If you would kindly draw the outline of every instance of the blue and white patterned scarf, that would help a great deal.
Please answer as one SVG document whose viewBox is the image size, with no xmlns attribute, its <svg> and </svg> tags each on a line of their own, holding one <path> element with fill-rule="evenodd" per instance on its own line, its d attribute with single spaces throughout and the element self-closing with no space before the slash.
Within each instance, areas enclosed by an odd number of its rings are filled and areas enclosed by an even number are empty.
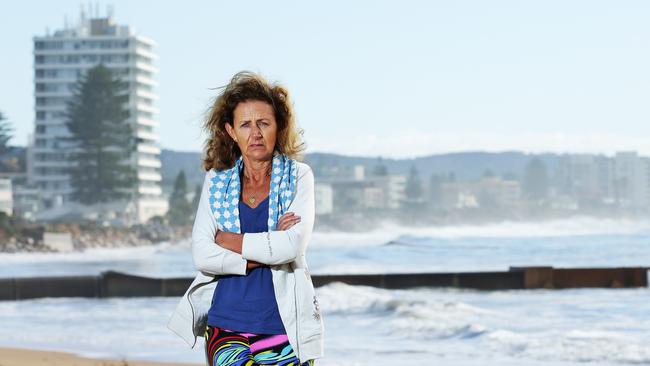
<svg viewBox="0 0 650 366">
<path fill-rule="evenodd" d="M 213 213 L 220 229 L 230 232 L 241 233 L 239 216 L 240 174 L 243 165 L 242 155 L 236 161 L 233 167 L 217 172 L 211 180 L 209 201 Z M 296 195 L 297 161 L 275 150 L 272 161 L 272 165 L 268 211 L 268 231 L 274 231 L 280 217 L 286 210 Z"/>
</svg>

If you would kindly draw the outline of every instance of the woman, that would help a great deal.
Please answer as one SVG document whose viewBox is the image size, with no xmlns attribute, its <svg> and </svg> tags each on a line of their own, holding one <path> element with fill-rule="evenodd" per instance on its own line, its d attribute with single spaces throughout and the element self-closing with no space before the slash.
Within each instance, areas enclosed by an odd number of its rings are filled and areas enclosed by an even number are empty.
<svg viewBox="0 0 650 366">
<path fill-rule="evenodd" d="M 194 264 L 199 273 L 182 298 L 167 326 L 194 347 L 198 335 L 205 338 L 206 361 L 210 365 L 314 365 L 314 360 L 323 356 L 323 322 L 307 266 L 305 254 L 314 224 L 314 177 L 310 166 L 297 160 L 304 149 L 287 90 L 280 85 L 270 84 L 259 75 L 247 71 L 236 74 L 215 101 L 205 126 L 209 136 L 203 164 L 206 174 L 192 233 L 192 250 Z"/>
</svg>

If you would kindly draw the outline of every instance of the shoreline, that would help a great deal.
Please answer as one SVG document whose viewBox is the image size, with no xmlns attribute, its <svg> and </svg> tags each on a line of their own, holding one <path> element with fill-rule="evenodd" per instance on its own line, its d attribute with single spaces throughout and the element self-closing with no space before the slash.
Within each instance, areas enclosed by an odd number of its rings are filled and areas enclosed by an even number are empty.
<svg viewBox="0 0 650 366">
<path fill-rule="evenodd" d="M 120 248 L 148 246 L 165 242 L 174 242 L 191 238 L 192 225 L 174 226 L 168 226 L 151 224 L 129 227 L 110 227 L 86 226 L 72 223 L 62 224 L 44 224 L 21 227 L 12 236 L 6 237 L 0 228 L 0 253 L 23 253 L 28 252 L 55 253 L 78 252 L 86 249 L 103 248 Z M 45 242 L 44 235 L 46 233 L 69 234 L 69 238 L 63 239 L 60 244 L 56 240 L 53 244 Z"/>
<path fill-rule="evenodd" d="M 641 225 L 644 230 L 650 230 L 650 216 L 612 216 L 592 215 L 542 216 L 533 219 L 506 217 L 494 217 L 490 220 L 474 218 L 465 220 L 453 216 L 434 221 L 419 220 L 412 219 L 406 222 L 381 216 L 367 216 L 352 213 L 341 217 L 317 217 L 313 232 L 319 234 L 373 234 L 382 229 L 417 232 L 422 235 L 428 231 L 438 231 L 447 235 L 469 230 L 477 230 L 481 232 L 492 229 L 506 226 L 515 228 L 521 226 L 536 236 L 540 235 L 538 231 L 531 229 L 531 225 L 541 226 L 552 225 L 569 235 L 580 234 L 602 234 L 602 224 L 617 228 L 606 233 L 627 232 L 629 228 Z M 191 240 L 192 225 L 174 227 L 136 226 L 128 228 L 105 227 L 88 229 L 70 224 L 60 224 L 52 226 L 44 226 L 33 232 L 26 229 L 23 236 L 4 237 L 0 227 L 0 254 L 23 253 L 80 253 L 88 249 L 103 249 L 144 247 L 168 242 L 172 243 Z M 45 230 L 51 233 L 69 233 L 72 237 L 72 246 L 65 249 L 44 245 L 42 235 Z M 572 220 L 598 228 L 594 230 L 570 230 Z"/>
<path fill-rule="evenodd" d="M 135 361 L 123 359 L 91 358 L 80 356 L 73 353 L 58 351 L 51 351 L 25 348 L 5 347 L 0 347 L 0 366 L 68 366 L 72 365 L 77 366 L 169 366 L 173 365 L 186 366 L 199 366 L 202 364 L 194 364 L 171 362 L 141 361 Z"/>
</svg>

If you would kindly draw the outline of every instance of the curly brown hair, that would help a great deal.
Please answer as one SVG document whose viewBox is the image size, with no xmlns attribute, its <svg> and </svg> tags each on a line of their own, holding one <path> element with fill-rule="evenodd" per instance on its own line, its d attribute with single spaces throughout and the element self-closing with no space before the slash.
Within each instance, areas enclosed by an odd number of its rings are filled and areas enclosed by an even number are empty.
<svg viewBox="0 0 650 366">
<path fill-rule="evenodd" d="M 224 88 L 223 92 L 216 97 L 208 113 L 209 115 L 203 126 L 208 136 L 206 143 L 202 166 L 207 171 L 211 169 L 222 170 L 233 167 L 236 160 L 242 155 L 238 145 L 229 137 L 224 125 L 228 123 L 233 126 L 234 111 L 239 103 L 252 100 L 262 101 L 271 105 L 274 109 L 277 126 L 277 137 L 274 149 L 293 159 L 302 161 L 304 157 L 305 144 L 301 138 L 305 131 L 296 125 L 293 107 L 286 88 L 276 83 L 271 84 L 263 77 L 256 73 L 248 71 L 240 71 L 234 75 L 228 84 L 219 88 Z"/>
</svg>

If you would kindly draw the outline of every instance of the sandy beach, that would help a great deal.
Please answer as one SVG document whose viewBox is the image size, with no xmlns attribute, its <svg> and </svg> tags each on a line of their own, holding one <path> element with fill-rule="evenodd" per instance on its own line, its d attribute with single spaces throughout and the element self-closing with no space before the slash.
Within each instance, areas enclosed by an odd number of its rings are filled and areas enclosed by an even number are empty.
<svg viewBox="0 0 650 366">
<path fill-rule="evenodd" d="M 151 362 L 122 360 L 108 359 L 96 359 L 80 357 L 70 353 L 27 349 L 11 348 L 0 348 L 0 366 L 96 366 L 168 366 L 172 365 L 187 366 L 198 366 L 201 364 L 189 364 L 173 363 Z"/>
</svg>

